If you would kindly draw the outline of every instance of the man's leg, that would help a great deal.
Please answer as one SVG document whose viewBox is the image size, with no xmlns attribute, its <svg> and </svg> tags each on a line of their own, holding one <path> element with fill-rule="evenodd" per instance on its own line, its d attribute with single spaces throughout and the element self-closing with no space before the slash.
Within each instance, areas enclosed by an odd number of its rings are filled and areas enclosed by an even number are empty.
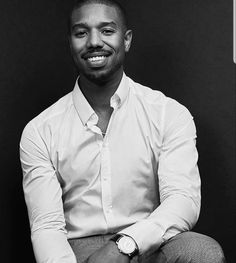
<svg viewBox="0 0 236 263">
<path fill-rule="evenodd" d="M 219 244 L 213 239 L 207 236 L 200 234 L 192 232 L 185 232 L 180 234 L 179 234 L 172 238 L 167 242 L 159 248 L 159 250 L 149 257 L 145 258 L 145 256 L 138 262 L 145 263 L 205 263 L 226 263 L 223 252 Z"/>
<path fill-rule="evenodd" d="M 83 237 L 85 238 L 72 239 L 68 240 L 76 257 L 77 261 L 77 263 L 81 263 L 85 262 L 87 258 L 91 255 L 97 250 L 106 244 L 106 243 L 109 238 L 109 236 L 108 235 L 104 236 L 100 235 L 99 236 Z"/>
<path fill-rule="evenodd" d="M 103 235 L 93 236 L 75 239 L 72 239 L 68 240 L 76 257 L 77 261 L 77 263 L 84 263 L 88 258 L 91 255 L 97 250 L 104 246 L 114 234 L 109 234 L 107 235 Z M 138 263 L 137 258 L 138 257 L 134 257 L 131 261 L 131 263 Z"/>
</svg>

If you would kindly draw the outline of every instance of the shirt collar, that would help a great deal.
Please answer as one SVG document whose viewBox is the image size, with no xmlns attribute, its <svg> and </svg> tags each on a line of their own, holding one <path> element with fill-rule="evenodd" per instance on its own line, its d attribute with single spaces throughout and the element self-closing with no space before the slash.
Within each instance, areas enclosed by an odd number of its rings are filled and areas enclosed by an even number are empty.
<svg viewBox="0 0 236 263">
<path fill-rule="evenodd" d="M 111 107 L 116 108 L 120 108 L 126 99 L 129 91 L 128 79 L 125 73 L 124 72 L 120 83 L 116 91 L 112 97 L 111 96 L 110 103 Z"/>
<path fill-rule="evenodd" d="M 88 121 L 95 113 L 93 109 L 90 105 L 85 97 L 82 92 L 78 84 L 78 82 L 79 76 L 76 80 L 75 86 L 73 91 L 72 93 L 73 103 L 80 118 L 84 126 Z"/>
<path fill-rule="evenodd" d="M 78 77 L 75 84 L 74 89 L 72 93 L 73 101 L 74 105 L 79 116 L 85 126 L 90 119 L 93 119 L 96 123 L 98 119 L 96 114 L 92 107 L 90 105 L 85 97 L 82 92 L 78 84 L 78 81 L 79 77 Z M 126 99 L 129 91 L 128 78 L 125 74 L 124 72 L 120 83 L 116 91 L 110 100 L 110 104 L 114 109 L 119 108 L 120 108 Z"/>
</svg>

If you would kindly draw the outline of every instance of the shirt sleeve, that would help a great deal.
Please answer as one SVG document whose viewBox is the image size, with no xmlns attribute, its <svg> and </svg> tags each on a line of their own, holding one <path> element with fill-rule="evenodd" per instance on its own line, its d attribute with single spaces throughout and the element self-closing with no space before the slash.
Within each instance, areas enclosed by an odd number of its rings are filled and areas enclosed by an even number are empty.
<svg viewBox="0 0 236 263">
<path fill-rule="evenodd" d="M 65 223 L 62 200 L 62 191 L 53 166 L 50 160 L 48 147 L 44 139 L 31 122 L 24 128 L 20 144 L 20 157 L 23 173 L 23 186 L 26 204 L 27 205 L 31 231 L 31 237 L 35 256 L 37 263 L 77 263 L 73 252 L 68 242 L 65 227 Z"/>
<path fill-rule="evenodd" d="M 161 151 L 159 156 L 158 173 L 160 201 L 160 205 L 151 213 L 149 217 L 134 224 L 119 232 L 133 237 L 139 248 L 140 254 L 148 254 L 157 249 L 161 244 L 177 234 L 184 231 L 190 230 L 196 224 L 200 211 L 200 178 L 197 165 L 198 155 L 196 147 L 196 128 L 192 116 L 186 108 L 173 100 L 169 100 L 166 105 L 163 116 L 162 125 L 163 141 Z"/>
</svg>

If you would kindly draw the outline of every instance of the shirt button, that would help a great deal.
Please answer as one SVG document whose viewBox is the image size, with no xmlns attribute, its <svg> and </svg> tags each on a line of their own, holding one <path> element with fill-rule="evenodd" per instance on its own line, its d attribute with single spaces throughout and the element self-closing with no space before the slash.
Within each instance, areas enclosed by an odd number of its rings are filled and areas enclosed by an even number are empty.
<svg viewBox="0 0 236 263">
<path fill-rule="evenodd" d="M 104 177 L 103 180 L 106 181 L 107 181 L 107 177 Z"/>
</svg>

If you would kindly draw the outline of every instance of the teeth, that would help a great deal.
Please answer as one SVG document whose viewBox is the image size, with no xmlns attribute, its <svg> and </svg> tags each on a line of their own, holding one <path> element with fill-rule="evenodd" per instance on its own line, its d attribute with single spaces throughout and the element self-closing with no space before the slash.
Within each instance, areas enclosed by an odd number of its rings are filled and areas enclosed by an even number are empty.
<svg viewBox="0 0 236 263">
<path fill-rule="evenodd" d="M 101 60 L 105 59 L 105 56 L 98 56 L 89 58 L 87 59 L 92 62 Z"/>
</svg>

